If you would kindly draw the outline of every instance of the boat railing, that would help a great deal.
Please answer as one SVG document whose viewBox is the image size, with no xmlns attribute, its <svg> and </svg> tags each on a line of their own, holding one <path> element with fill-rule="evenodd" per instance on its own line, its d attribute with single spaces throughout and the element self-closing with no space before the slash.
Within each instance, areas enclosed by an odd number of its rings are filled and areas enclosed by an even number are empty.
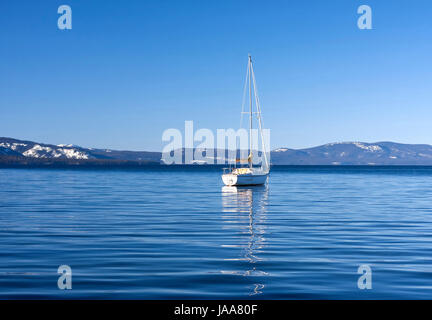
<svg viewBox="0 0 432 320">
<path fill-rule="evenodd" d="M 231 173 L 232 169 L 233 168 L 223 168 L 223 174 L 227 174 Z"/>
</svg>

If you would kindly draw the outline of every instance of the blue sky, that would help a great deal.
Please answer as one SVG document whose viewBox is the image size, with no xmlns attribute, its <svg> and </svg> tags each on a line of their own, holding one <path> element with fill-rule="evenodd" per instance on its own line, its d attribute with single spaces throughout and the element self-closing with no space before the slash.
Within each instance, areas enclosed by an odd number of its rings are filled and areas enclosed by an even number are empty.
<svg viewBox="0 0 432 320">
<path fill-rule="evenodd" d="M 0 135 L 49 143 L 72 143 L 89 147 L 141 150 L 161 150 L 165 143 L 161 141 L 162 132 L 168 128 L 184 128 L 184 120 L 193 120 L 196 128 L 237 128 L 239 124 L 243 84 L 248 52 L 253 55 L 265 126 L 271 129 L 272 148 L 281 147 L 301 148 L 337 141 L 389 141 L 432 144 L 432 2 L 424 0 L 406 1 L 352 1 L 348 0 L 316 1 L 223 1 L 184 0 L 174 1 L 78 1 L 74 0 L 48 1 L 1 1 L 0 6 Z M 373 14 L 373 30 L 358 30 L 357 25 L 357 7 L 363 3 L 371 6 Z M 72 30 L 58 30 L 57 25 L 57 7 L 66 3 L 72 7 Z"/>
</svg>

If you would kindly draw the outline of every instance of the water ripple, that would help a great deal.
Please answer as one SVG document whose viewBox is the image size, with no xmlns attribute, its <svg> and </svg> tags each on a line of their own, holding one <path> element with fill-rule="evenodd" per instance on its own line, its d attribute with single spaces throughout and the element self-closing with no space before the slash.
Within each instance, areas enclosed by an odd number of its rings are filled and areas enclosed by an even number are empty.
<svg viewBox="0 0 432 320">
<path fill-rule="evenodd" d="M 194 168 L 103 171 L 99 170 L 0 170 L 0 299 L 24 298 L 61 299 L 75 298 L 140 299 L 240 298 L 253 299 L 373 299 L 430 299 L 432 292 L 432 179 L 432 168 L 346 168 L 292 167 L 273 170 L 268 187 L 222 187 L 219 169 Z M 57 267 L 63 264 L 71 266 L 73 273 L 73 290 L 57 289 Z M 369 264 L 373 271 L 373 290 L 359 290 L 357 269 L 360 264 Z"/>
</svg>

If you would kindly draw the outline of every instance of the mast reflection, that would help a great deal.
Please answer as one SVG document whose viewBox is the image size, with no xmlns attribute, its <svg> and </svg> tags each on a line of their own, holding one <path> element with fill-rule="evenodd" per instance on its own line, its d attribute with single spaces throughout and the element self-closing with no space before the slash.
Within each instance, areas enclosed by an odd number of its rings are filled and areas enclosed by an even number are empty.
<svg viewBox="0 0 432 320">
<path fill-rule="evenodd" d="M 229 260 L 245 261 L 245 271 L 221 271 L 224 273 L 235 274 L 245 276 L 250 276 L 259 281 L 261 276 L 266 276 L 267 273 L 259 269 L 259 261 L 261 261 L 259 254 L 265 246 L 266 242 L 265 235 L 265 224 L 268 202 L 268 185 L 263 186 L 238 187 L 232 186 L 224 186 L 222 189 L 222 217 L 225 223 L 224 229 L 231 229 L 237 234 L 246 235 L 245 241 L 242 241 L 240 245 L 227 244 L 222 247 L 234 247 L 240 249 L 240 257 L 236 259 L 224 259 Z M 265 285 L 261 283 L 254 283 L 252 292 L 249 295 L 261 294 Z"/>
</svg>

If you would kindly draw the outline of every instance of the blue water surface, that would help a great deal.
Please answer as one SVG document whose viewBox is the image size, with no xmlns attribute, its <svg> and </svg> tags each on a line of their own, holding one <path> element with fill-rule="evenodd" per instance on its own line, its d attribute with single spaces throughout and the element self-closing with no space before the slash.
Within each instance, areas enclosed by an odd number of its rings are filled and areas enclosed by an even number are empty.
<svg viewBox="0 0 432 320">
<path fill-rule="evenodd" d="M 0 299 L 55 299 L 280 299 L 432 299 L 432 167 L 274 167 L 266 187 L 223 187 L 219 168 L 193 166 L 188 168 L 156 167 L 132 170 L 0 169 Z M 69 265 L 72 270 L 72 290 L 60 290 L 57 285 L 59 265 Z M 372 271 L 372 289 L 358 289 L 359 265 L 369 265 Z"/>
</svg>

